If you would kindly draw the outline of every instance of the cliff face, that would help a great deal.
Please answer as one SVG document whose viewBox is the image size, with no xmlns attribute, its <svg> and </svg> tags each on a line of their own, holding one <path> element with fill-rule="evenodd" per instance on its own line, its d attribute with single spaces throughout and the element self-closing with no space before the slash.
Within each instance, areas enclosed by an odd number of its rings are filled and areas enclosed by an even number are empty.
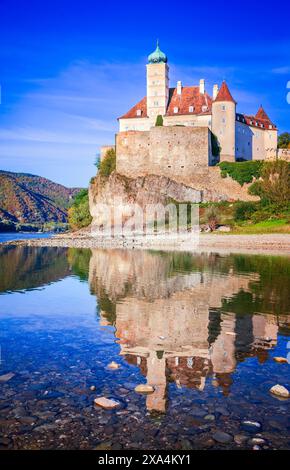
<svg viewBox="0 0 290 470">
<path fill-rule="evenodd" d="M 164 176 L 150 175 L 135 178 L 130 178 L 115 172 L 108 177 L 102 177 L 98 175 L 93 181 L 89 189 L 90 212 L 94 220 L 100 216 L 97 210 L 97 204 L 104 204 L 113 205 L 115 198 L 121 198 L 123 204 L 135 203 L 139 205 L 143 208 L 148 204 L 167 204 L 172 201 L 197 203 L 204 202 L 216 202 L 226 200 L 230 201 L 241 200 L 257 200 L 257 198 L 249 195 L 247 191 L 248 185 L 241 186 L 230 177 L 224 178 L 220 177 L 220 168 L 209 167 L 207 171 L 192 178 L 190 187 L 177 180 L 170 179 Z"/>
</svg>

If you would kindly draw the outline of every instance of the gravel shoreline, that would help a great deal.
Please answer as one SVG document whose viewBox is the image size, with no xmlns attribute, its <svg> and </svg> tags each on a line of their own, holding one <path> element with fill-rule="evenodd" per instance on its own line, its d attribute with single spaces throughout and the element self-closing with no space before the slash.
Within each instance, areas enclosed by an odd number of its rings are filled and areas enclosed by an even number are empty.
<svg viewBox="0 0 290 470">
<path fill-rule="evenodd" d="M 175 250 L 195 252 L 206 252 L 237 253 L 290 255 L 290 234 L 285 234 L 242 235 L 222 234 L 201 234 L 199 238 L 199 244 L 190 243 L 189 239 L 185 239 L 173 240 L 155 237 L 150 239 L 137 238 L 129 239 L 120 237 L 116 238 L 92 237 L 87 234 L 76 234 L 67 234 L 57 235 L 51 238 L 32 239 L 11 241 L 2 243 L 1 245 L 48 247 L 98 248 L 114 249 L 115 248 L 132 249 Z"/>
</svg>

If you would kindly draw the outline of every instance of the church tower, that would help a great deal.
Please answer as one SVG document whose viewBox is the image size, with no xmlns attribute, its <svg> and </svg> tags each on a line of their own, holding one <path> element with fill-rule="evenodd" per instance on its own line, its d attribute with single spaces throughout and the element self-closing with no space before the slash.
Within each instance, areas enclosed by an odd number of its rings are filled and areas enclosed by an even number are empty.
<svg viewBox="0 0 290 470">
<path fill-rule="evenodd" d="M 235 162 L 235 135 L 236 113 L 236 103 L 231 94 L 225 80 L 212 104 L 212 132 L 217 138 L 221 149 L 220 156 L 220 161 L 228 161 Z"/>
<path fill-rule="evenodd" d="M 165 116 L 169 97 L 169 68 L 167 62 L 167 56 L 160 50 L 158 40 L 157 42 L 157 46 L 155 51 L 148 56 L 147 73 L 147 114 L 152 122 L 152 125 L 155 125 L 156 117 L 159 115 Z"/>
</svg>

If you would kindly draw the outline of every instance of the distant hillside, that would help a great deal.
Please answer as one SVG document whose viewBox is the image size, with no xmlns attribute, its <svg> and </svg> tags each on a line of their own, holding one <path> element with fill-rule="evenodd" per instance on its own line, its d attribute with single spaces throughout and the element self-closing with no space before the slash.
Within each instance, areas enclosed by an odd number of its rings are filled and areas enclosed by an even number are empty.
<svg viewBox="0 0 290 470">
<path fill-rule="evenodd" d="M 45 178 L 30 174 L 9 172 L 0 170 L 0 223 L 27 224 L 35 224 L 40 225 L 48 222 L 63 223 L 67 223 L 67 208 L 71 205 L 73 197 L 80 191 L 80 188 L 67 188 L 59 184 L 53 182 Z"/>
</svg>

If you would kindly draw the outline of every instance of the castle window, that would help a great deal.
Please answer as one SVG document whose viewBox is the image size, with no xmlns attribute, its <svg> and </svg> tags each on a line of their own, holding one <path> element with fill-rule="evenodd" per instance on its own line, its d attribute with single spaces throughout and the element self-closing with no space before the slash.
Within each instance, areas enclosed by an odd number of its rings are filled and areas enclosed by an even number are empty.
<svg viewBox="0 0 290 470">
<path fill-rule="evenodd" d="M 223 117 L 222 121 L 225 125 L 226 122 L 226 119 L 224 118 Z"/>
<path fill-rule="evenodd" d="M 141 110 L 139 109 L 137 109 L 137 113 L 136 111 L 137 116 L 141 116 Z"/>
<path fill-rule="evenodd" d="M 222 107 L 223 112 L 224 111 L 226 110 L 226 106 L 224 104 Z"/>
<path fill-rule="evenodd" d="M 154 106 L 158 106 L 158 101 L 154 101 Z"/>
<path fill-rule="evenodd" d="M 269 125 L 269 129 L 272 129 L 274 127 L 271 125 Z"/>
<path fill-rule="evenodd" d="M 206 112 L 208 109 L 208 107 L 204 105 L 203 107 L 202 105 L 202 112 Z"/>
<path fill-rule="evenodd" d="M 193 106 L 189 106 L 189 111 L 190 113 L 194 111 L 194 107 Z"/>
<path fill-rule="evenodd" d="M 174 113 L 178 113 L 178 107 L 174 107 Z"/>
</svg>

